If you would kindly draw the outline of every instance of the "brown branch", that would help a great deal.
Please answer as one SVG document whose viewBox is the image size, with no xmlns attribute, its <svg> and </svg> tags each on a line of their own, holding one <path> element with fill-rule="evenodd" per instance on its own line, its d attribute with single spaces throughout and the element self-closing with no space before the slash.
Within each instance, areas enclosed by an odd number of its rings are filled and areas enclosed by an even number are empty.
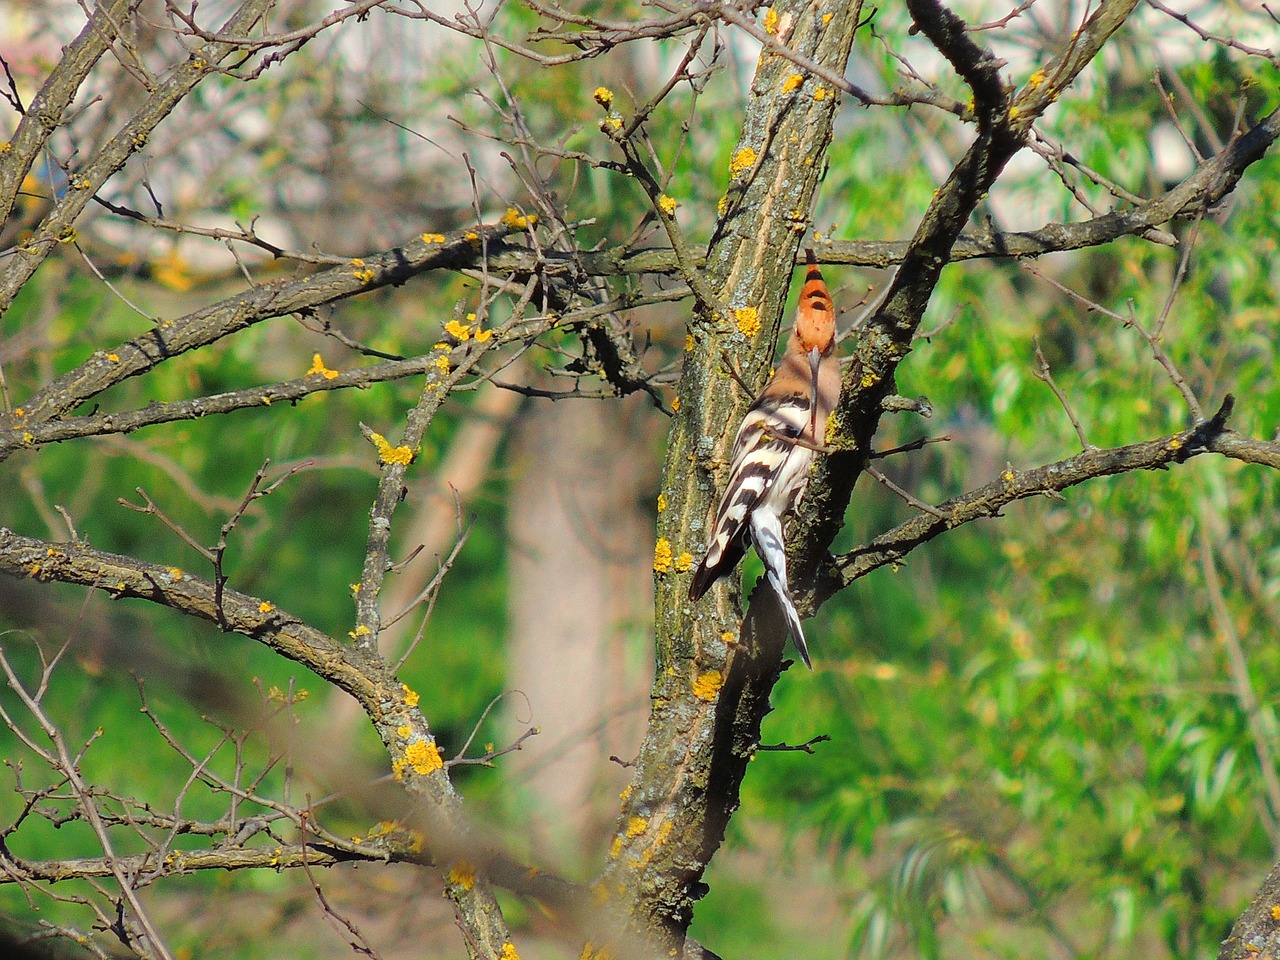
<svg viewBox="0 0 1280 960">
<path fill-rule="evenodd" d="M 1212 33 L 1199 25 L 1188 16 L 1172 9 L 1158 0 L 1146 0 L 1148 5 L 1192 30 L 1204 41 L 1235 49 L 1249 56 L 1258 57 L 1266 60 L 1276 67 L 1280 67 L 1280 56 L 1268 49 L 1249 46 L 1231 37 Z"/>
<path fill-rule="evenodd" d="M 40 690 L 33 695 L 19 679 L 7 657 L 0 650 L 0 665 L 10 686 L 53 747 L 48 751 L 37 748 L 29 738 L 23 741 L 63 776 L 70 787 L 78 808 L 102 848 L 111 876 L 117 881 L 121 892 L 119 919 L 122 925 L 127 917 L 123 906 L 128 903 L 129 922 L 137 925 L 141 937 L 135 947 L 144 957 L 157 956 L 165 960 L 172 960 L 172 955 L 155 926 L 148 911 L 138 896 L 136 875 L 125 872 L 114 847 L 114 842 L 99 812 L 98 801 L 80 769 L 80 755 L 72 757 L 63 730 L 50 719 L 41 702 L 43 689 L 53 665 L 47 665 L 42 677 Z M 9 722 L 10 729 L 15 729 L 13 723 Z"/>
<path fill-rule="evenodd" d="M 384 578 L 394 565 L 389 557 L 393 515 L 404 498 L 406 471 L 420 451 L 422 440 L 436 413 L 449 394 L 440 384 L 429 378 L 421 393 L 418 401 L 406 416 L 406 423 L 398 444 L 392 449 L 388 441 L 367 430 L 366 434 L 374 439 L 378 450 L 381 476 L 370 514 L 370 524 L 361 578 L 356 589 L 356 628 L 353 634 L 357 647 L 370 656 L 376 656 L 382 627 L 380 600 Z M 451 375 L 456 378 L 474 368 L 482 357 L 496 342 L 495 337 L 466 354 Z"/>
<path fill-rule="evenodd" d="M 793 745 L 783 742 L 776 744 L 760 744 L 756 747 L 756 751 L 801 752 L 812 755 L 816 752 L 812 748 L 815 744 L 832 741 L 832 736 L 825 734 L 817 735 L 802 743 Z"/>
<path fill-rule="evenodd" d="M 177 320 L 166 321 L 146 335 L 97 354 L 20 405 L 22 416 L 0 414 L 0 461 L 22 446 L 101 433 L 126 432 L 147 425 L 300 397 L 317 390 L 355 386 L 422 372 L 426 360 L 404 361 L 405 367 L 381 366 L 343 373 L 338 379 L 307 385 L 306 378 L 273 387 L 163 404 L 127 414 L 101 414 L 91 418 L 64 418 L 74 407 L 125 378 L 138 375 L 172 355 L 202 346 L 238 329 L 275 316 L 299 312 L 437 268 L 466 269 L 480 260 L 467 231 L 459 231 L 443 244 L 415 242 L 366 258 L 360 267 L 349 264 L 302 279 L 266 285 Z M 1138 207 L 1073 224 L 1051 224 L 1034 231 L 959 237 L 950 251 L 951 260 L 997 257 L 1028 257 L 1104 244 L 1122 236 L 1135 234 L 1220 202 L 1249 165 L 1261 157 L 1280 134 L 1280 111 L 1276 111 L 1200 166 L 1178 186 Z M 676 272 L 679 263 L 668 249 L 587 253 L 578 256 L 584 271 L 595 276 Z M 499 225 L 481 229 L 490 247 L 490 269 L 526 275 L 540 271 L 551 277 L 569 273 L 568 257 L 544 250 L 541 265 L 535 255 L 500 243 L 506 229 Z M 910 242 L 870 242 L 823 243 L 818 250 L 822 263 L 889 267 L 905 260 Z M 357 271 L 375 274 L 367 283 L 355 275 Z M 697 257 L 694 267 L 706 265 Z"/>
<path fill-rule="evenodd" d="M 0 413 L 0 462 L 19 449 L 35 448 L 43 444 L 87 437 L 129 433 L 144 427 L 232 412 L 239 410 L 284 407 L 314 393 L 365 386 L 426 374 L 445 392 L 471 386 L 461 382 L 475 370 L 475 365 L 452 366 L 448 375 L 442 372 L 440 350 L 426 355 L 325 374 L 309 374 L 290 380 L 181 401 L 154 402 L 139 410 L 94 414 L 33 422 L 23 406 L 7 417 Z M 527 318 L 503 326 L 494 333 L 492 348 L 524 340 L 555 329 L 587 325 L 625 305 L 669 302 L 670 297 L 660 295 L 610 302 L 570 311 L 562 315 Z"/>
<path fill-rule="evenodd" d="M 311 843 L 304 845 L 273 845 L 255 848 L 238 847 L 203 850 L 167 850 L 161 859 L 150 853 L 135 855 L 117 855 L 113 858 L 102 857 L 36 861 L 24 858 L 7 857 L 0 851 L 0 885 L 35 881 L 53 883 L 76 879 L 113 876 L 113 864 L 130 876 L 146 876 L 148 883 L 171 877 L 189 875 L 207 870 L 267 869 L 275 871 L 300 868 L 304 862 L 312 866 L 331 866 L 348 862 L 402 862 L 405 858 L 398 858 L 384 849 L 354 845 L 349 849 L 342 849 L 322 843 Z"/>
<path fill-rule="evenodd" d="M 977 259 L 1024 258 L 1103 245 L 1125 236 L 1141 236 L 1174 219 L 1191 216 L 1222 201 L 1248 167 L 1263 156 L 1280 134 L 1280 110 L 1268 115 L 1253 128 L 1196 167 L 1182 182 L 1159 196 L 1082 221 L 1048 224 L 1031 231 L 960 233 L 951 250 L 950 262 Z M 590 276 L 678 273 L 679 265 L 674 253 L 665 247 L 633 250 L 609 250 L 576 254 L 583 270 Z M 901 264 L 906 257 L 912 241 L 824 241 L 815 247 L 821 264 L 885 268 Z M 494 254 L 489 261 L 493 269 L 511 272 L 531 272 L 537 264 L 529 251 L 507 249 Z M 545 267 L 553 276 L 567 272 L 562 255 L 547 251 Z M 695 266 L 705 267 L 705 258 L 694 258 Z M 1166 242 L 1163 233 L 1152 242 Z"/>
<path fill-rule="evenodd" d="M 600 103 L 610 113 L 601 124 L 601 129 L 622 151 L 628 169 L 647 194 L 653 212 L 665 230 L 682 279 L 688 284 L 696 299 L 700 308 L 706 315 L 719 317 L 724 313 L 723 305 L 710 287 L 698 266 L 675 216 L 676 200 L 665 194 L 663 187 L 640 155 L 635 143 L 634 130 L 631 125 L 623 123 L 621 116 L 610 107 L 611 99 Z"/>
<path fill-rule="evenodd" d="M 1033 371 L 1034 375 L 1048 386 L 1067 416 L 1076 434 L 1083 450 L 1096 449 L 1087 439 L 1079 420 L 1066 397 L 1054 379 L 1048 362 L 1043 353 L 1038 336 L 1033 338 L 1036 365 Z"/>
<path fill-rule="evenodd" d="M 0 572 L 19 578 L 68 583 L 100 589 L 114 599 L 143 598 L 216 625 L 220 623 L 214 583 L 180 570 L 94 549 L 83 542 L 52 542 L 22 536 L 0 527 Z M 374 717 L 381 715 L 378 684 L 336 641 L 262 599 L 229 589 L 223 590 L 222 607 L 228 629 L 256 639 L 354 696 Z"/>
<path fill-rule="evenodd" d="M 664 17 L 619 23 L 610 23 L 593 18 L 575 16 L 560 8 L 532 2 L 526 4 L 539 13 L 559 21 L 585 25 L 591 28 L 564 34 L 546 31 L 536 31 L 529 37 L 533 41 L 552 41 L 559 50 L 567 47 L 578 48 L 570 52 L 544 53 L 532 46 L 515 42 L 502 37 L 491 30 L 489 23 L 481 20 L 474 10 L 448 17 L 433 11 L 421 0 L 409 0 L 417 9 L 416 13 L 401 7 L 391 8 L 390 12 L 412 19 L 426 20 L 469 37 L 493 44 L 543 66 L 555 66 L 601 56 L 620 45 L 638 40 L 676 37 L 695 28 L 704 15 L 695 7 Z"/>
<path fill-rule="evenodd" d="M 943 510 L 933 507 L 917 498 L 891 480 L 880 470 L 867 464 L 863 469 L 866 473 L 910 506 L 943 520 L 947 520 L 947 515 Z"/>
<path fill-rule="evenodd" d="M 228 241 L 235 241 L 259 248 L 275 259 L 289 259 L 307 263 L 330 264 L 346 262 L 348 258 L 330 255 L 288 250 L 271 243 L 258 236 L 254 228 L 255 217 L 248 228 L 237 226 L 236 230 L 221 228 L 202 227 L 158 216 L 147 215 L 133 209 L 107 200 L 95 194 L 93 200 L 113 214 L 153 228 L 188 235 Z"/>
<path fill-rule="evenodd" d="M 867 459 L 872 460 L 882 459 L 902 453 L 918 450 L 929 444 L 947 442 L 951 442 L 951 438 L 948 434 L 936 437 L 922 437 L 902 445 L 883 450 L 873 450 Z"/>
<path fill-rule="evenodd" d="M 414 798 L 429 832 L 441 838 L 439 850 L 470 849 L 477 841 L 461 810 L 461 798 L 453 788 L 416 694 L 396 680 L 378 656 L 345 646 L 266 601 L 224 587 L 219 598 L 216 584 L 175 567 L 166 567 L 100 551 L 81 543 L 57 543 L 24 537 L 0 527 L 0 571 L 15 577 L 76 584 L 101 589 L 113 598 L 143 598 L 255 639 L 355 697 L 368 715 L 392 759 L 395 775 Z M 447 888 L 470 942 L 479 945 L 477 956 L 499 956 L 510 936 L 489 884 L 479 881 Z"/>
<path fill-rule="evenodd" d="M 344 266 L 320 272 L 301 279 L 258 286 L 175 321 L 163 322 L 151 331 L 106 353 L 99 353 L 78 368 L 52 382 L 24 406 L 28 423 L 67 413 L 69 409 L 107 387 L 148 370 L 173 356 L 205 345 L 262 320 L 303 311 L 373 289 L 401 283 L 423 271 L 469 263 L 478 245 L 488 238 L 506 235 L 508 227 L 501 225 L 459 231 L 446 241 L 419 239 L 365 260 L 357 257 Z"/>
<path fill-rule="evenodd" d="M 202 45 L 192 51 L 186 60 L 172 69 L 163 83 L 156 86 L 120 131 L 102 146 L 81 166 L 69 172 L 69 188 L 58 200 L 54 208 L 35 229 L 34 239 L 15 251 L 0 274 L 0 315 L 8 310 L 16 296 L 60 242 L 74 235 L 72 226 L 89 201 L 103 186 L 148 140 L 155 129 L 195 87 L 223 61 L 238 50 L 238 45 L 272 5 L 274 0 L 245 0 L 222 27 L 227 40 Z M 44 122 L 56 124 L 64 120 L 65 108 L 54 117 L 46 117 Z M 37 114 L 36 110 L 28 110 L 28 117 Z"/>
<path fill-rule="evenodd" d="M 1007 470 L 996 480 L 935 507 L 944 517 L 923 512 L 855 550 L 832 559 L 823 567 L 810 610 L 816 610 L 829 596 L 878 567 L 902 561 L 913 549 L 950 530 L 975 520 L 998 516 L 1003 508 L 1016 501 L 1038 496 L 1053 495 L 1089 480 L 1141 470 L 1160 469 L 1206 453 L 1210 453 L 1280 469 L 1280 441 L 1264 441 L 1244 437 L 1224 427 L 1235 402 L 1229 395 L 1214 417 L 1177 434 L 1114 448 L 1092 449 L 1060 461 L 1020 471 Z"/>
<path fill-rule="evenodd" d="M 882 304 L 863 332 L 853 362 L 845 369 L 841 399 L 835 414 L 835 433 L 853 450 L 826 458 L 812 482 L 792 534 L 792 565 L 797 583 L 811 579 L 840 527 L 862 464 L 859 451 L 868 451 L 880 420 L 883 397 L 892 393 L 897 366 L 910 350 L 924 312 L 945 266 L 950 262 L 962 229 L 1014 154 L 1020 149 L 1035 120 L 1089 63 L 1136 5 L 1137 0 L 1104 0 L 1059 55 L 1047 63 L 1033 92 L 1011 98 L 999 75 L 998 63 L 974 43 L 961 21 L 934 0 L 909 0 L 908 7 L 917 25 L 972 87 L 979 121 L 978 136 L 938 191 L 921 221 Z M 1190 198 L 1189 191 L 1176 208 L 1180 211 Z"/>
<path fill-rule="evenodd" d="M 210 43 L 233 44 L 240 50 L 248 51 L 277 46 L 289 46 L 312 39 L 322 31 L 349 18 L 365 19 L 371 10 L 387 2 L 387 0 L 358 0 L 310 25 L 286 33 L 268 34 L 258 37 L 248 38 L 229 32 L 227 26 L 218 31 L 211 31 L 201 28 L 193 16 L 173 0 L 166 0 L 165 6 L 168 13 L 182 23 L 189 35 Z"/>
<path fill-rule="evenodd" d="M 121 18 L 128 8 L 127 0 L 112 0 L 98 5 L 89 21 L 73 42 L 62 49 L 60 58 L 25 111 L 8 145 L 8 151 L 0 156 L 0 224 L 8 222 L 24 180 L 90 72 L 118 35 Z"/>
<path fill-rule="evenodd" d="M 299 279 L 259 286 L 172 321 L 163 321 L 145 334 L 94 355 L 74 369 L 50 382 L 9 415 L 0 416 L 0 428 L 30 430 L 30 425 L 66 415 L 79 404 L 123 380 L 137 376 L 182 353 L 213 343 L 225 336 L 267 319 L 299 312 L 383 286 L 398 285 L 420 273 L 439 268 L 455 268 L 475 262 L 477 244 L 483 239 L 499 238 L 508 234 L 508 227 L 500 224 L 458 232 L 445 241 L 416 239 L 403 246 Z"/>
<path fill-rule="evenodd" d="M 1136 318 L 1131 304 L 1129 314 L 1121 314 L 1109 309 L 1041 271 L 1032 264 L 1025 262 L 1020 265 L 1025 270 L 1054 287 L 1091 311 L 1098 312 L 1119 322 L 1125 327 L 1135 329 L 1146 343 L 1153 356 L 1182 397 L 1193 417 L 1198 421 L 1205 419 L 1203 409 L 1197 397 L 1162 344 L 1162 338 L 1148 329 Z M 1178 284 L 1192 244 L 1188 244 L 1180 260 L 1180 268 L 1166 300 L 1166 306 L 1157 324 L 1162 325 L 1165 320 Z"/>
<path fill-rule="evenodd" d="M 719 18 L 738 27 L 770 51 L 784 58 L 800 69 L 815 76 L 858 101 L 862 106 L 908 106 L 918 104 L 934 106 L 956 116 L 966 116 L 968 112 L 962 103 L 935 90 L 924 89 L 910 92 L 899 91 L 883 96 L 874 95 L 868 90 L 853 83 L 839 72 L 794 49 L 772 32 L 760 26 L 752 16 L 732 4 L 716 4 L 713 9 Z"/>
<path fill-rule="evenodd" d="M 973 41 L 967 34 L 967 25 L 946 7 L 935 0 L 907 0 L 907 7 L 914 23 L 913 32 L 917 30 L 925 35 L 952 65 L 971 90 L 974 98 L 974 111 L 978 119 L 980 128 L 990 128 L 1005 107 L 1006 91 L 999 69 L 1002 64 L 990 52 Z"/>
</svg>

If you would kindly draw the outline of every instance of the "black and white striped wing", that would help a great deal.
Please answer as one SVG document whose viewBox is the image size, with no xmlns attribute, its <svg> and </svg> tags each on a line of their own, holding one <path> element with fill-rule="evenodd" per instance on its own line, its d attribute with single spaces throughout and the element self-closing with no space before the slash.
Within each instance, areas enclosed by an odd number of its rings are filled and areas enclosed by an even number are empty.
<svg viewBox="0 0 1280 960">
<path fill-rule="evenodd" d="M 763 398 L 747 412 L 735 439 L 728 482 L 717 512 L 706 554 L 695 573 L 690 588 L 690 599 L 697 600 L 718 579 L 732 570 L 746 551 L 752 512 L 764 507 L 782 517 L 793 507 L 803 492 L 813 452 L 790 441 L 801 436 L 808 423 L 810 402 L 807 397 Z"/>
</svg>

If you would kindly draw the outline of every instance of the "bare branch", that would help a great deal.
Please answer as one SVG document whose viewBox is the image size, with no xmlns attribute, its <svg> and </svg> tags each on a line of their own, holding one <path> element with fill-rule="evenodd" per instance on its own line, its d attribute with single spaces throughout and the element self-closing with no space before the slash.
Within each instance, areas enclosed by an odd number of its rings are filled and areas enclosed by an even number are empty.
<svg viewBox="0 0 1280 960">
<path fill-rule="evenodd" d="M 816 609 L 830 595 L 879 566 L 901 562 L 913 549 L 950 529 L 975 520 L 998 516 L 1004 507 L 1018 500 L 1057 493 L 1092 479 L 1140 470 L 1160 469 L 1209 452 L 1244 461 L 1280 468 L 1280 442 L 1252 440 L 1224 427 L 1235 402 L 1229 395 L 1215 416 L 1177 434 L 1115 448 L 1090 449 L 1064 460 L 1022 471 L 1006 470 L 997 480 L 937 506 L 944 518 L 924 512 L 863 546 L 837 558 L 823 569 L 811 609 Z"/>
<path fill-rule="evenodd" d="M 120 132 L 110 139 L 70 176 L 70 186 L 37 228 L 35 239 L 15 252 L 0 275 L 0 314 L 7 311 L 18 293 L 59 243 L 73 236 L 73 225 L 87 203 L 148 139 L 156 127 L 218 64 L 238 51 L 238 45 L 272 5 L 272 0 L 244 0 L 222 28 L 228 39 L 206 45 L 200 55 L 194 55 L 174 68 L 162 83 L 157 86 Z M 16 192 L 10 193 L 7 184 L 0 184 L 0 210 L 7 216 Z M 114 16 L 122 15 L 128 4 L 113 0 L 110 6 L 102 9 Z M 100 40 L 86 51 L 86 59 L 93 50 L 100 56 L 109 40 Z M 33 143 L 42 145 L 49 132 L 32 131 Z M 106 29 L 105 23 L 96 19 L 85 31 Z M 46 117 L 45 110 L 29 111 L 26 117 Z M 82 65 L 86 73 L 97 56 Z"/>
<path fill-rule="evenodd" d="M 74 792 L 78 806 L 85 819 L 89 823 L 111 869 L 111 874 L 118 884 L 130 914 L 128 919 L 137 924 L 145 939 L 121 937 L 122 941 L 144 957 L 156 956 L 164 960 L 172 960 L 172 955 L 154 925 L 149 913 L 137 895 L 135 877 L 124 870 L 108 830 L 101 817 L 92 791 L 80 772 L 78 758 L 71 757 L 63 732 L 48 716 L 38 698 L 32 696 L 18 678 L 6 655 L 0 649 L 0 665 L 10 686 L 53 746 L 53 753 L 44 756 L 64 776 Z M 122 910 L 119 923 L 124 926 L 126 918 Z"/>
<path fill-rule="evenodd" d="M 947 520 L 947 515 L 943 511 L 929 505 L 915 497 L 893 482 L 878 469 L 868 465 L 863 470 L 913 508 L 927 513 L 943 520 Z"/>
<path fill-rule="evenodd" d="M 802 752 L 812 755 L 816 752 L 812 749 L 815 744 L 832 741 L 832 736 L 825 734 L 817 735 L 802 743 L 794 745 L 788 744 L 784 742 L 776 744 L 760 744 L 756 746 L 756 751 Z"/>
<path fill-rule="evenodd" d="M 1048 362 L 1041 349 L 1039 337 L 1033 338 L 1036 360 L 1035 375 L 1050 388 L 1065 412 L 1084 450 L 1097 449 L 1094 445 L 1088 442 L 1078 419 L 1065 396 L 1054 380 Z"/>
<path fill-rule="evenodd" d="M 1215 34 L 1200 26 L 1187 15 L 1172 9 L 1158 0 L 1145 0 L 1150 6 L 1194 31 L 1201 39 L 1219 46 L 1235 49 L 1249 56 L 1265 59 L 1274 66 L 1280 67 L 1280 56 L 1271 50 L 1249 46 L 1229 36 Z"/>
</svg>

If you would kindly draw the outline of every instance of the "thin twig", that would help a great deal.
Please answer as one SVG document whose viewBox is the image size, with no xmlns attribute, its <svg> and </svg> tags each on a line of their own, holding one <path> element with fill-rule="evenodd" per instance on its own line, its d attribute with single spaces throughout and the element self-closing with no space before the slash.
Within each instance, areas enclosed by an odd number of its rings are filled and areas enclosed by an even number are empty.
<svg viewBox="0 0 1280 960">
<path fill-rule="evenodd" d="M 1065 395 L 1058 386 L 1052 376 L 1049 364 L 1042 351 L 1038 335 L 1033 339 L 1036 361 L 1036 366 L 1033 371 L 1036 377 L 1046 383 L 1064 410 L 1084 450 L 1098 449 L 1086 439 L 1080 422 Z"/>
<path fill-rule="evenodd" d="M 306 845 L 306 818 L 304 817 L 302 838 L 304 855 L 301 866 L 325 918 L 346 941 L 351 950 L 357 954 L 373 958 L 380 957 L 368 940 L 351 919 L 339 913 L 331 904 L 322 889 L 305 857 Z"/>
<path fill-rule="evenodd" d="M 1173 104 L 1173 97 L 1165 89 L 1162 82 L 1159 68 L 1153 72 L 1153 84 L 1158 92 L 1160 101 L 1164 107 L 1171 122 L 1187 147 L 1194 157 L 1197 163 L 1202 163 L 1204 158 L 1194 140 L 1184 127 Z"/>
<path fill-rule="evenodd" d="M 135 890 L 135 879 L 126 874 L 115 852 L 115 846 L 100 814 L 93 789 L 85 782 L 76 762 L 70 755 L 63 732 L 49 717 L 38 700 L 33 697 L 19 679 L 7 657 L 0 650 L 0 665 L 10 686 L 52 745 L 52 751 L 36 748 L 33 743 L 27 743 L 62 775 L 73 789 L 77 803 L 98 841 L 108 862 L 112 864 L 112 874 L 117 882 L 125 902 L 145 937 L 146 943 L 140 945 L 149 953 L 153 951 L 163 960 L 173 960 L 172 955 L 159 934 Z"/>
<path fill-rule="evenodd" d="M 1182 396 L 1197 424 L 1205 421 L 1203 409 L 1193 391 L 1161 343 L 1161 339 L 1152 333 L 1137 319 L 1131 302 L 1128 314 L 1120 314 L 1076 291 L 1040 270 L 1028 261 L 1019 261 L 1021 268 L 1048 283 L 1088 309 L 1119 321 L 1123 326 L 1135 329 L 1147 344 L 1155 360 L 1165 371 L 1172 383 Z"/>
<path fill-rule="evenodd" d="M 832 741 L 832 736 L 824 734 L 815 736 L 800 744 L 791 745 L 784 742 L 776 744 L 757 744 L 756 751 L 773 751 L 784 752 L 791 751 L 802 752 L 812 755 L 816 752 L 812 748 L 815 744 Z"/>
<path fill-rule="evenodd" d="M 530 727 L 507 746 L 499 749 L 490 749 L 480 756 L 469 758 L 458 756 L 446 763 L 447 767 L 458 765 L 472 765 L 493 766 L 492 761 L 507 754 L 521 750 L 525 741 L 541 733 L 541 727 Z"/>
<path fill-rule="evenodd" d="M 887 478 L 880 470 L 868 464 L 864 469 L 871 476 L 914 508 L 941 519 L 947 519 L 947 514 L 937 508 L 918 499 Z"/>
<path fill-rule="evenodd" d="M 474 526 L 474 516 L 464 528 L 459 514 L 459 532 L 454 544 L 448 555 L 441 561 L 437 555 L 439 565 L 436 573 L 417 595 L 399 612 L 383 621 L 383 628 L 392 626 L 438 592 L 445 577 L 453 567 Z M 397 671 L 412 651 L 412 645 L 397 666 Z"/>
<path fill-rule="evenodd" d="M 929 444 L 944 442 L 950 442 L 952 438 L 948 434 L 936 437 L 922 437 L 908 443 L 881 451 L 873 450 L 868 456 L 868 460 L 884 459 L 897 454 L 918 450 Z"/>
<path fill-rule="evenodd" d="M 215 560 L 213 551 L 202 544 L 180 524 L 170 518 L 159 508 L 142 487 L 136 487 L 135 491 L 145 502 L 141 505 L 135 504 L 123 498 L 117 498 L 117 503 L 122 506 L 141 514 L 154 516 L 166 527 L 172 531 L 179 539 L 195 550 L 203 557 L 211 562 Z"/>
</svg>

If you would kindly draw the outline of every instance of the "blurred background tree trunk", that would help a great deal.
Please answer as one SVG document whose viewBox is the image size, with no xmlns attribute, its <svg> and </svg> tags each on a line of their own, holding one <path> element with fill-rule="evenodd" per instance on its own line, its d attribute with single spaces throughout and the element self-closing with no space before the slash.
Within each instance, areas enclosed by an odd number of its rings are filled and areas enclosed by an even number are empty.
<svg viewBox="0 0 1280 960">
<path fill-rule="evenodd" d="M 512 457 L 511 498 L 508 516 L 510 640 L 506 689 L 518 691 L 506 708 L 509 735 L 517 735 L 532 724 L 542 729 L 505 768 L 521 804 L 528 804 L 533 843 L 565 854 L 586 853 L 613 821 L 618 793 L 628 781 L 627 770 L 606 758 L 632 759 L 638 748 L 647 714 L 645 707 L 652 676 L 651 648 L 641 639 L 652 634 L 653 497 L 657 486 L 652 445 L 666 425 L 644 400 L 634 397 L 622 403 L 533 401 L 516 423 Z"/>
</svg>

